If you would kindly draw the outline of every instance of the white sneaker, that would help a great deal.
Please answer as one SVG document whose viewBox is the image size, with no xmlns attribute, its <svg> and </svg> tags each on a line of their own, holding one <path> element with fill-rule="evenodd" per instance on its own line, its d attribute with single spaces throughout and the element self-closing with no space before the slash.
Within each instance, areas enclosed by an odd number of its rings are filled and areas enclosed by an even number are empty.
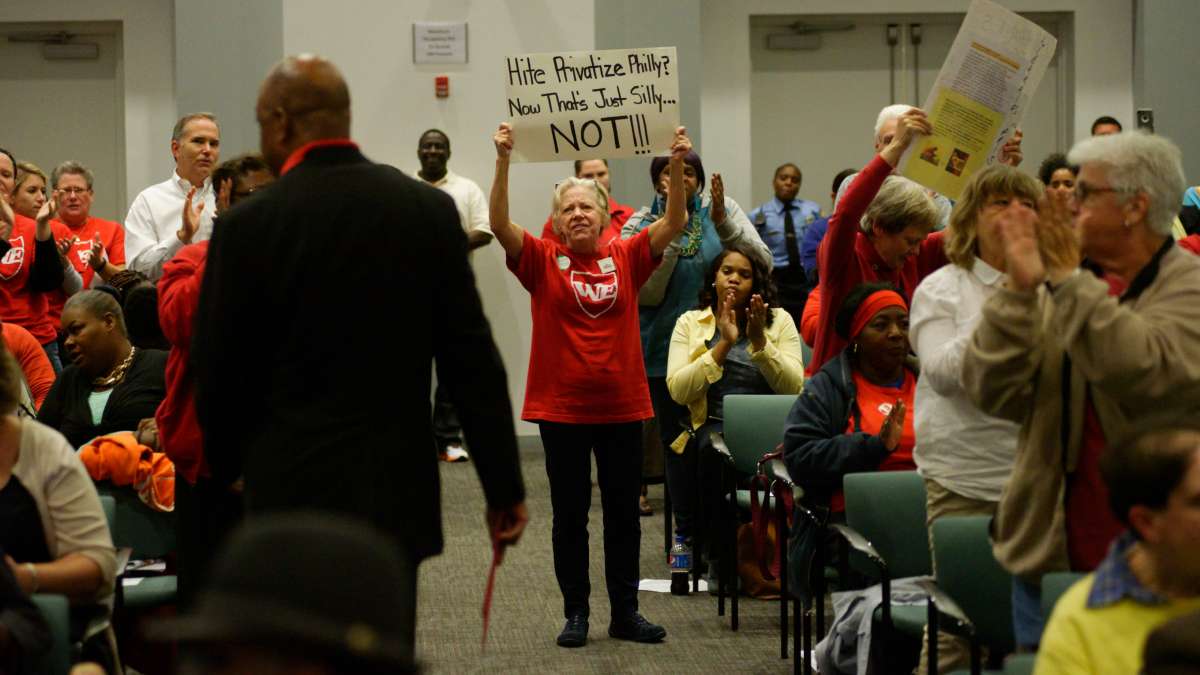
<svg viewBox="0 0 1200 675">
<path fill-rule="evenodd" d="M 469 456 L 462 446 L 457 444 L 450 444 L 439 454 L 442 461 L 453 463 L 460 462 L 464 462 L 469 460 Z"/>
</svg>

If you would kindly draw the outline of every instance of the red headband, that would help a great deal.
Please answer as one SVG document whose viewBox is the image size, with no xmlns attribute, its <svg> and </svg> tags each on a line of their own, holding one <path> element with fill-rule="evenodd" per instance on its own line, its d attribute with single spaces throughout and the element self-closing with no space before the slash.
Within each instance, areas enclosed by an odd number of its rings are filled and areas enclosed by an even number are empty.
<svg viewBox="0 0 1200 675">
<path fill-rule="evenodd" d="M 859 306 L 855 313 L 851 324 L 850 339 L 854 339 L 878 312 L 887 307 L 896 306 L 900 307 L 907 311 L 907 304 L 899 294 L 890 290 L 879 290 L 868 296 Z"/>
</svg>

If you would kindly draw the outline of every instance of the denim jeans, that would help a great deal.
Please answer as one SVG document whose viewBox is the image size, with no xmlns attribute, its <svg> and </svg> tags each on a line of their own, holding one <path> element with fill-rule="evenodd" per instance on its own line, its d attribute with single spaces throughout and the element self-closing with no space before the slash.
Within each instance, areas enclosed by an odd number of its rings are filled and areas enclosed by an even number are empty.
<svg viewBox="0 0 1200 675">
<path fill-rule="evenodd" d="M 63 369 L 63 365 L 60 357 L 59 346 L 56 340 L 52 340 L 42 345 L 42 346 L 51 364 L 56 375 L 60 375 Z"/>
<path fill-rule="evenodd" d="M 1012 588 L 1012 603 L 1015 640 L 1018 647 L 1032 651 L 1036 649 L 1043 631 L 1045 622 L 1041 606 L 1041 590 L 1039 586 L 1024 581 L 1014 576 Z"/>
</svg>

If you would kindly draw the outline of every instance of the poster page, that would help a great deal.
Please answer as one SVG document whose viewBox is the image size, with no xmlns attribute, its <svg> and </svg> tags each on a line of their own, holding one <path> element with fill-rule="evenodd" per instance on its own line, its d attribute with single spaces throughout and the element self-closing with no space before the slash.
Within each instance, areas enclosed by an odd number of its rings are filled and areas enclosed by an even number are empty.
<svg viewBox="0 0 1200 675">
<path fill-rule="evenodd" d="M 678 67 L 675 47 L 648 48 L 532 54 L 506 57 L 507 110 L 514 137 L 513 161 L 534 162 L 597 158 L 612 159 L 663 154 L 668 150 L 679 122 Z"/>
<path fill-rule="evenodd" d="M 990 0 L 973 0 L 967 14 L 923 109 L 928 113 L 933 133 L 914 142 L 902 158 L 898 168 L 900 174 L 952 199 L 958 199 L 966 183 L 975 172 L 998 161 L 1002 146 L 1015 131 L 1056 49 L 1057 40 L 1038 26 Z"/>
</svg>

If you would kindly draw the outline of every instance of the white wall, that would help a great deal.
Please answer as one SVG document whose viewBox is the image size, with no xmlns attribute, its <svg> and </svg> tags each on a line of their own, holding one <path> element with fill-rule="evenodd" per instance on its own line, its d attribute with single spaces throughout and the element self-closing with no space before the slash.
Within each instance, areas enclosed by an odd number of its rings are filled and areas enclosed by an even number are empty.
<svg viewBox="0 0 1200 675">
<path fill-rule="evenodd" d="M 1184 166 L 1189 185 L 1200 185 L 1200 126 L 1197 122 L 1197 112 L 1200 108 L 1200 89 L 1196 85 L 1195 61 L 1185 55 L 1196 51 L 1194 32 L 1200 21 L 1200 3 L 1195 0 L 1137 0 L 1136 43 L 1135 67 L 1136 71 L 1135 93 L 1137 108 L 1149 108 L 1154 111 L 1156 132 L 1173 140 L 1182 149 Z M 1120 118 L 1127 129 L 1136 125 L 1133 119 Z"/>
<path fill-rule="evenodd" d="M 593 0 L 530 0 L 522 2 L 478 2 L 443 0 L 363 0 L 354 4 L 354 12 L 326 0 L 289 0 L 283 7 L 283 43 L 285 53 L 314 52 L 327 57 L 339 66 L 349 83 L 352 99 L 353 135 L 370 158 L 416 173 L 416 144 L 421 133 L 432 126 L 444 130 L 451 139 L 451 170 L 475 180 L 488 192 L 496 157 L 490 138 L 498 123 L 506 119 L 504 56 L 519 53 L 591 49 L 594 43 Z M 504 267 L 502 250 L 494 243 L 474 254 L 477 285 L 507 370 L 514 409 L 518 414 L 524 398 L 530 341 L 529 295 Z M 553 183 L 573 170 L 569 162 L 517 165 L 511 172 L 512 219 L 538 233 L 548 213 Z M 468 21 L 470 63 L 463 65 L 419 66 L 412 63 L 411 23 L 421 21 Z M 434 98 L 434 75 L 450 75 L 450 98 Z M 520 422 L 518 434 L 536 434 L 534 426 Z"/>
<path fill-rule="evenodd" d="M 726 191 L 736 199 L 749 201 L 752 158 L 746 148 L 751 148 L 751 78 L 749 17 L 753 15 L 924 13 L 965 12 L 969 0 L 859 0 L 851 4 L 841 0 L 808 0 L 802 4 L 791 0 L 703 0 L 702 13 L 704 80 L 701 101 L 705 166 L 719 167 L 726 179 Z M 1074 37 L 1060 42 L 1060 49 L 1073 49 L 1074 86 L 1066 98 L 1074 105 L 1074 137 L 1086 136 L 1091 121 L 1102 113 L 1132 119 L 1133 7 L 1131 0 L 1000 0 L 1005 7 L 1022 12 L 1071 12 L 1074 17 Z M 871 120 L 864 130 L 864 138 L 869 138 L 875 110 L 864 115 Z M 821 133 L 821 129 L 805 129 L 800 121 L 800 133 Z"/>
<path fill-rule="evenodd" d="M 116 21 L 122 24 L 122 49 L 117 69 L 124 91 L 124 123 L 117 133 L 121 135 L 125 166 L 124 194 L 117 201 L 123 205 L 117 219 L 124 220 L 125 211 L 133 196 L 147 185 L 164 180 L 173 167 L 169 146 L 170 134 L 175 118 L 173 65 L 174 61 L 172 11 L 171 3 L 154 0 L 41 0 L 37 2 L 0 2 L 0 22 Z M 31 105 L 71 105 L 69 94 L 60 101 L 27 102 Z M 3 134 L 53 132 L 44 130 L 13 130 L 5 127 Z M 110 129 L 97 129 L 98 133 L 108 133 Z"/>
</svg>

